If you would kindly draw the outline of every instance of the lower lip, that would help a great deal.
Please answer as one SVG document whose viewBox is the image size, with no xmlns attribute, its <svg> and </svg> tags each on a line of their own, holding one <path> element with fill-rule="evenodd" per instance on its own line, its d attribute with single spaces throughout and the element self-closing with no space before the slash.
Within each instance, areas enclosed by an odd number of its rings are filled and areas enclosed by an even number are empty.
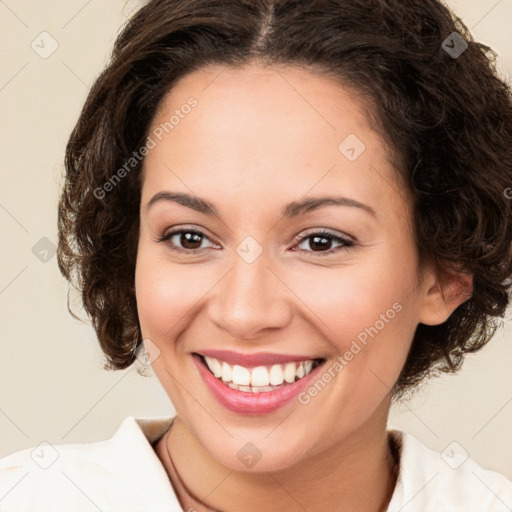
<svg viewBox="0 0 512 512">
<path fill-rule="evenodd" d="M 284 386 L 278 389 L 271 391 L 255 393 L 239 391 L 231 388 L 213 375 L 207 368 L 199 356 L 193 355 L 194 361 L 203 380 L 215 398 L 224 406 L 228 409 L 239 414 L 250 415 L 263 415 L 277 410 L 291 401 L 307 387 L 315 378 L 324 365 L 325 361 L 314 369 L 307 375 L 295 382 Z"/>
</svg>

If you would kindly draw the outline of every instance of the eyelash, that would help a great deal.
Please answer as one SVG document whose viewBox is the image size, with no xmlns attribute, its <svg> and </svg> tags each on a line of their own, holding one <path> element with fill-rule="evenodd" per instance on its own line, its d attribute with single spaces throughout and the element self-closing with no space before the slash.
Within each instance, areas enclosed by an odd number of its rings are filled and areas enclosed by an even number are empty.
<svg viewBox="0 0 512 512">
<path fill-rule="evenodd" d="M 303 241 L 316 236 L 319 236 L 330 239 L 335 242 L 342 244 L 341 246 L 327 251 L 318 251 L 318 252 L 299 249 L 299 252 L 312 253 L 321 256 L 327 256 L 339 251 L 340 250 L 345 250 L 356 246 L 356 243 L 351 240 L 343 238 L 333 234 L 326 230 L 305 234 L 297 238 L 297 244 L 300 245 Z M 192 228 L 186 229 L 181 229 L 172 231 L 164 234 L 158 238 L 157 242 L 168 242 L 175 234 L 191 233 L 201 236 L 209 240 L 206 234 L 201 231 Z M 171 250 L 182 253 L 197 254 L 203 251 L 206 248 L 190 249 L 181 249 L 169 244 Z"/>
</svg>

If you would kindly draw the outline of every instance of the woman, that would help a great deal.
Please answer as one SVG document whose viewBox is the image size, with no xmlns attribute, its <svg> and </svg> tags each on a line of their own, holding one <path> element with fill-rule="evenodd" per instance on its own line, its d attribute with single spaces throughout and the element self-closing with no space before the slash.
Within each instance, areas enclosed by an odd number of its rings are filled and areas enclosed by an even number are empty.
<svg viewBox="0 0 512 512">
<path fill-rule="evenodd" d="M 59 207 L 59 268 L 81 290 L 84 308 L 91 317 L 109 369 L 124 369 L 135 362 L 142 349 L 178 413 L 174 418 L 126 419 L 110 441 L 19 451 L 1 461 L 2 510 L 349 511 L 495 511 L 512 510 L 512 482 L 470 459 L 446 461 L 406 432 L 386 429 L 390 404 L 431 376 L 459 369 L 465 354 L 482 348 L 490 339 L 509 302 L 512 271 L 512 203 L 506 192 L 512 181 L 512 105 L 510 89 L 495 76 L 489 49 L 473 41 L 465 26 L 436 0 L 294 1 L 153 0 L 135 14 L 116 41 L 111 62 L 94 84 L 66 149 L 66 179 Z"/>
</svg>

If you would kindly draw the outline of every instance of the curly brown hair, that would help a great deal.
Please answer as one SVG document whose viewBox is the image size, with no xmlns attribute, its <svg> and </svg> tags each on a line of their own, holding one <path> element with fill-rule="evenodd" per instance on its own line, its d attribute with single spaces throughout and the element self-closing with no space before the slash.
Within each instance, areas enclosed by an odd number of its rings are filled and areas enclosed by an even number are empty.
<svg viewBox="0 0 512 512">
<path fill-rule="evenodd" d="M 132 17 L 117 38 L 110 61 L 92 87 L 66 148 L 65 164 L 66 174 L 58 211 L 58 266 L 63 275 L 80 291 L 84 309 L 90 317 L 106 359 L 104 369 L 124 369 L 135 361 L 135 349 L 142 341 L 134 289 L 143 158 L 136 152 L 145 144 L 152 121 L 162 99 L 180 78 L 207 65 L 241 66 L 255 62 L 310 67 L 358 90 L 371 104 L 370 120 L 391 147 L 398 178 L 414 199 L 414 233 L 421 266 L 431 263 L 440 274 L 456 270 L 473 274 L 473 293 L 442 325 L 418 325 L 406 363 L 392 392 L 395 398 L 433 373 L 458 371 L 466 353 L 481 349 L 496 331 L 509 303 L 512 271 L 512 202 L 507 192 L 512 184 L 512 96 L 509 86 L 497 76 L 495 51 L 475 41 L 464 24 L 437 0 L 151 0 Z M 132 169 L 125 168 L 131 158 Z"/>
</svg>

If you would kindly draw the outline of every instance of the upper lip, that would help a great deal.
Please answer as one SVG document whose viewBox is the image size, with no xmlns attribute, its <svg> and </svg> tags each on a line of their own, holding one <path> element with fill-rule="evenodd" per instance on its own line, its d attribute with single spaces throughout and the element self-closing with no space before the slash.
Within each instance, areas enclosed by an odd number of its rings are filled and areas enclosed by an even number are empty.
<svg viewBox="0 0 512 512">
<path fill-rule="evenodd" d="M 297 362 L 318 359 L 322 359 L 324 358 L 307 355 L 300 355 L 282 354 L 262 352 L 260 353 L 247 354 L 226 350 L 209 349 L 196 352 L 199 355 L 211 357 L 224 361 L 232 365 L 238 365 L 248 367 L 262 366 L 287 363 L 288 362 Z"/>
</svg>

